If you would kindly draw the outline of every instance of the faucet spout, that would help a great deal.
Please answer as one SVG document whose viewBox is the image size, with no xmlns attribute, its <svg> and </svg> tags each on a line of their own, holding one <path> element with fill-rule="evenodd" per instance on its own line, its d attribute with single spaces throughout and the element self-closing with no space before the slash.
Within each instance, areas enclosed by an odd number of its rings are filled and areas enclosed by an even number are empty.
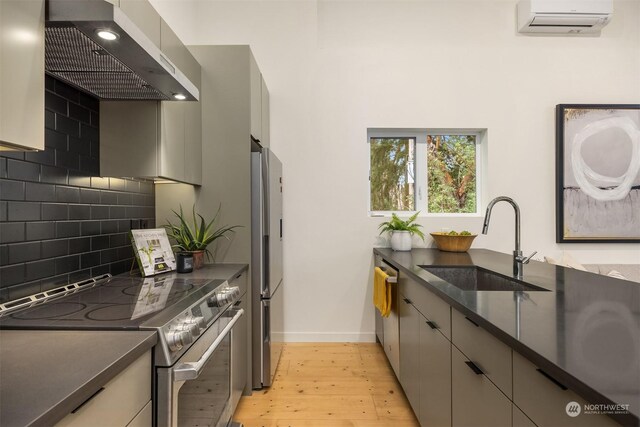
<svg viewBox="0 0 640 427">
<path fill-rule="evenodd" d="M 495 204 L 502 201 L 509 203 L 514 208 L 515 214 L 515 248 L 513 254 L 513 268 L 514 276 L 521 279 L 523 275 L 523 264 L 528 263 L 531 258 L 535 253 L 528 257 L 523 257 L 521 249 L 520 229 L 520 210 L 518 204 L 511 198 L 504 196 L 499 196 L 492 200 L 487 207 L 482 232 L 483 234 L 487 234 L 492 210 Z"/>
</svg>

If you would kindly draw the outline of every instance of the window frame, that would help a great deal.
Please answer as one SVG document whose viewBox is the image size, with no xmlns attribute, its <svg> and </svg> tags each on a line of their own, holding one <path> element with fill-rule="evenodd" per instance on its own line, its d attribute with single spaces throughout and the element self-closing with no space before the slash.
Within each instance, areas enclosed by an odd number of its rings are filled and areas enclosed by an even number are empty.
<svg viewBox="0 0 640 427">
<path fill-rule="evenodd" d="M 367 132 L 368 158 L 369 163 L 368 170 L 368 216 L 373 217 L 389 217 L 394 213 L 401 217 L 410 216 L 419 211 L 419 217 L 482 217 L 484 187 L 485 183 L 484 170 L 487 129 L 461 128 L 456 129 L 442 128 L 369 128 Z M 427 135 L 475 135 L 476 173 L 476 211 L 467 213 L 428 213 L 428 176 L 427 165 L 428 161 L 427 142 Z M 379 211 L 371 209 L 371 142 L 372 138 L 415 138 L 415 184 L 414 192 L 415 198 L 414 205 L 416 209 L 412 211 Z"/>
</svg>

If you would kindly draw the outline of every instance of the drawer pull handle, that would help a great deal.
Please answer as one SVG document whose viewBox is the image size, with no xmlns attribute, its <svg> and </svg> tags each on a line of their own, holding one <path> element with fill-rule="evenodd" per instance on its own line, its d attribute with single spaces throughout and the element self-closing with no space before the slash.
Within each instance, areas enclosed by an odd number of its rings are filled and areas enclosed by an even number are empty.
<svg viewBox="0 0 640 427">
<path fill-rule="evenodd" d="M 73 410 L 72 409 L 71 413 L 74 414 L 77 412 L 90 401 L 103 391 L 106 389 L 103 387 L 102 387 L 90 396 L 83 402 Z"/>
<path fill-rule="evenodd" d="M 479 326 L 476 322 L 465 316 L 465 319 L 477 327 L 479 327 Z"/>
<path fill-rule="evenodd" d="M 408 304 L 412 304 L 411 300 L 407 299 L 408 298 L 403 298 L 403 301 Z"/>
<path fill-rule="evenodd" d="M 539 368 L 535 369 L 542 375 L 552 382 L 557 386 L 563 390 L 567 390 L 569 389 L 550 375 L 543 371 L 543 370 Z"/>
<path fill-rule="evenodd" d="M 483 371 L 476 365 L 473 362 L 469 361 L 465 361 L 464 363 L 476 374 L 478 375 L 482 375 L 483 373 Z"/>
<path fill-rule="evenodd" d="M 433 322 L 431 321 L 426 321 L 427 325 L 432 329 L 436 330 L 439 329 L 439 326 Z"/>
<path fill-rule="evenodd" d="M 239 273 L 239 274 L 235 276 L 235 279 L 237 279 L 241 277 L 243 273 Z"/>
</svg>

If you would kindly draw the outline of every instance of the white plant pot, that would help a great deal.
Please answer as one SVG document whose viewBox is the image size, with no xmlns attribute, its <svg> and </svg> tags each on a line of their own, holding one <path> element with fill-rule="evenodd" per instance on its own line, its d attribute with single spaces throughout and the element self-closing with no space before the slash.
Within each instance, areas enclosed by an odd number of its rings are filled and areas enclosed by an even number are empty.
<svg viewBox="0 0 640 427">
<path fill-rule="evenodd" d="M 393 231 L 391 235 L 391 239 L 390 240 L 391 244 L 391 248 L 396 251 L 410 251 L 412 248 L 412 237 L 409 231 Z"/>
</svg>

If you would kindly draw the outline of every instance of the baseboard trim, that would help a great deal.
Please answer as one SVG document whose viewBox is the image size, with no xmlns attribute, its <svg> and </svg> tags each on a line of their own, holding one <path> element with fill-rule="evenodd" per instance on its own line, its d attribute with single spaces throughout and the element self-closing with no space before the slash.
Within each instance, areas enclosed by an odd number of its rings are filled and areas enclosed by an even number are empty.
<svg viewBox="0 0 640 427">
<path fill-rule="evenodd" d="M 328 332 L 296 332 L 276 333 L 272 332 L 272 337 L 274 341 L 293 342 L 375 342 L 376 338 L 375 333 L 360 333 L 356 332 L 352 333 Z"/>
</svg>

